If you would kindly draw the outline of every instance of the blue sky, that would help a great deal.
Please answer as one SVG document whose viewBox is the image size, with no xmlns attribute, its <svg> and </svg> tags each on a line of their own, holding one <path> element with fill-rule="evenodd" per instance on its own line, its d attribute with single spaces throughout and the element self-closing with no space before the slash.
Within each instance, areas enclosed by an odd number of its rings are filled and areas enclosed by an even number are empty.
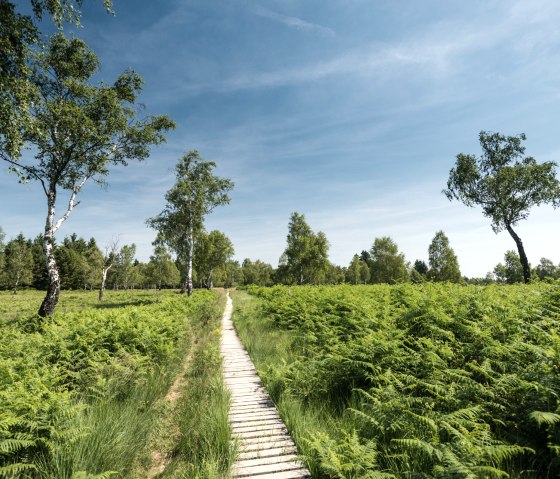
<svg viewBox="0 0 560 479">
<path fill-rule="evenodd" d="M 304 213 L 313 230 L 324 230 L 331 244 L 330 257 L 336 264 L 347 265 L 354 253 L 369 249 L 375 237 L 391 235 L 409 260 L 427 259 L 427 248 L 436 231 L 443 229 L 449 237 L 464 274 L 483 277 L 515 245 L 507 233 L 494 234 L 481 212 L 447 200 L 441 193 L 457 153 L 479 153 L 478 134 L 480 130 L 527 134 L 526 151 L 540 161 L 560 160 L 560 6 L 556 0 L 511 1 L 285 0 L 253 1 L 229 0 L 115 0 L 116 17 L 105 14 L 100 2 L 87 2 L 79 34 L 98 54 L 103 65 L 98 78 L 111 82 L 124 68 L 133 67 L 147 82 L 141 99 L 150 114 L 168 113 L 178 124 L 165 145 L 154 149 L 150 160 L 112 171 L 106 190 L 91 183 L 82 194 L 82 202 L 57 234 L 60 239 L 73 231 L 84 237 L 96 236 L 101 246 L 118 234 L 122 243 L 136 243 L 140 260 L 148 260 L 154 235 L 143 222 L 163 209 L 165 191 L 174 183 L 173 167 L 183 152 L 197 148 L 204 158 L 218 162 L 217 173 L 235 180 L 231 204 L 216 211 L 207 219 L 207 229 L 222 229 L 234 242 L 237 258 L 262 259 L 275 265 L 285 246 L 288 219 L 292 211 Z M 20 185 L 0 164 L 1 226 L 9 237 L 21 232 L 33 237 L 43 229 L 46 206 L 37 184 Z M 533 265 L 543 256 L 559 263 L 560 212 L 542 206 L 517 228 Z"/>
</svg>

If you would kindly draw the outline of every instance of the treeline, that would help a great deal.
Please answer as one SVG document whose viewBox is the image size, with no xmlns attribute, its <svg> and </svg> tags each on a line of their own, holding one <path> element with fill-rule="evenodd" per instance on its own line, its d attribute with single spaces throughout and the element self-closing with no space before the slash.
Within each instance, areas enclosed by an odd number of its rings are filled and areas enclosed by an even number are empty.
<svg viewBox="0 0 560 479">
<path fill-rule="evenodd" d="M 55 255 L 61 278 L 61 288 L 67 290 L 83 289 L 88 290 L 101 288 L 105 271 L 106 275 L 104 287 L 109 289 L 168 288 L 176 288 L 181 284 L 180 265 L 163 244 L 154 241 L 154 250 L 148 262 L 141 262 L 136 257 L 136 244 L 120 246 L 115 242 L 105 248 L 100 248 L 94 238 L 87 240 L 79 237 L 74 233 L 55 245 Z M 0 231 L 0 288 L 15 291 L 22 288 L 46 289 L 48 285 L 48 274 L 46 266 L 42 234 L 30 240 L 21 234 L 4 243 L 4 234 Z M 199 285 L 205 287 L 210 287 L 214 276 L 220 286 L 232 281 L 234 276 L 230 272 L 229 260 L 233 254 L 233 247 L 229 239 L 220 232 L 214 231 L 199 235 L 197 246 L 198 258 L 195 276 Z"/>
<path fill-rule="evenodd" d="M 457 257 L 445 233 L 438 230 L 428 248 L 428 262 L 418 259 L 409 263 L 395 241 L 389 236 L 375 238 L 371 248 L 353 256 L 348 266 L 344 267 L 331 263 L 328 257 L 329 243 L 324 232 L 315 233 L 307 223 L 304 215 L 296 212 L 291 215 L 286 249 L 280 258 L 278 269 L 260 260 L 244 259 L 241 263 L 233 259 L 234 249 L 232 242 L 224 233 L 216 230 L 209 232 L 202 230 L 195 234 L 193 256 L 193 282 L 196 287 L 203 288 L 255 285 L 259 286 L 321 284 L 374 284 L 421 283 L 426 281 L 477 284 L 503 283 L 512 284 L 524 282 L 523 267 L 518 254 L 512 250 L 505 252 L 503 263 L 498 264 L 483 278 L 467 278 L 461 274 Z M 146 263 L 136 259 L 136 244 L 118 246 L 118 241 L 101 248 L 93 237 L 87 240 L 74 233 L 55 245 L 55 255 L 61 278 L 61 288 L 65 290 L 100 289 L 105 275 L 104 288 L 115 290 L 126 289 L 151 289 L 178 288 L 184 283 L 186 273 L 185 262 L 174 256 L 159 235 L 153 243 L 154 251 Z M 48 273 L 46 268 L 43 237 L 27 238 L 21 234 L 7 241 L 0 227 L 0 289 L 16 291 L 22 288 L 46 289 L 48 285 Z M 542 258 L 537 266 L 531 268 L 533 280 L 560 280 L 560 266 L 546 258 Z"/>
<path fill-rule="evenodd" d="M 323 232 L 314 233 L 307 223 L 303 214 L 293 213 L 290 220 L 286 249 L 281 257 L 279 266 L 272 276 L 272 282 L 276 284 L 374 284 L 419 283 L 428 281 L 479 284 L 489 284 L 494 282 L 512 284 L 524 281 L 523 266 L 519 256 L 515 251 L 506 251 L 504 264 L 500 263 L 483 278 L 467 278 L 461 274 L 457 257 L 444 231 L 437 231 L 428 247 L 428 263 L 418 258 L 412 263 L 408 262 L 395 241 L 387 236 L 375 238 L 371 248 L 355 254 L 347 267 L 340 267 L 330 262 L 328 258 L 329 243 Z M 560 279 L 560 267 L 547 258 L 541 258 L 540 263 L 532 270 L 534 279 Z"/>
</svg>

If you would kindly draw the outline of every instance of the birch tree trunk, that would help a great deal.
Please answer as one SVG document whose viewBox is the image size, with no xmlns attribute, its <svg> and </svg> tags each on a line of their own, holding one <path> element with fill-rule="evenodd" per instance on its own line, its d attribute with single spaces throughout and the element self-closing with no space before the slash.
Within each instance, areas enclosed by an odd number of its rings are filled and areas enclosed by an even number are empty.
<svg viewBox="0 0 560 479">
<path fill-rule="evenodd" d="M 189 232 L 189 242 L 188 246 L 189 254 L 188 252 L 187 275 L 186 279 L 187 283 L 187 292 L 188 296 L 192 296 L 193 290 L 193 263 L 194 243 L 194 239 L 193 226 L 191 221 Z"/>
<path fill-rule="evenodd" d="M 52 315 L 58 302 L 60 291 L 60 277 L 54 254 L 54 222 L 55 210 L 56 192 L 51 189 L 48 194 L 48 213 L 45 226 L 44 241 L 43 243 L 45 251 L 46 263 L 48 275 L 48 283 L 47 292 L 39 310 L 38 315 L 43 318 Z"/>
<path fill-rule="evenodd" d="M 105 286 L 108 272 L 110 268 L 111 267 L 107 268 L 103 268 L 102 273 L 102 280 L 99 292 L 99 298 L 98 296 L 99 301 L 103 301 Z"/>
<path fill-rule="evenodd" d="M 528 259 L 525 252 L 523 244 L 521 239 L 512 228 L 509 224 L 506 224 L 506 228 L 507 230 L 514 240 L 516 244 L 523 269 L 523 275 L 525 284 L 530 282 L 531 274 Z"/>
</svg>

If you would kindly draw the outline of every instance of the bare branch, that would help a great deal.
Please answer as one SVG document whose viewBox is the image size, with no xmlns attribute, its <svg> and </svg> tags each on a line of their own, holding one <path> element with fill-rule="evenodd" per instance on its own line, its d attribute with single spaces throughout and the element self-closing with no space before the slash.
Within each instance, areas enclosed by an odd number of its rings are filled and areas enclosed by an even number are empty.
<svg viewBox="0 0 560 479">
<path fill-rule="evenodd" d="M 55 233 L 60 227 L 68 218 L 72 212 L 73 208 L 80 203 L 75 201 L 76 196 L 80 191 L 90 177 L 89 175 L 86 175 L 77 186 L 76 184 L 72 189 L 72 193 L 70 197 L 68 205 L 67 210 L 64 214 L 55 224 L 53 228 L 53 233 Z"/>
</svg>

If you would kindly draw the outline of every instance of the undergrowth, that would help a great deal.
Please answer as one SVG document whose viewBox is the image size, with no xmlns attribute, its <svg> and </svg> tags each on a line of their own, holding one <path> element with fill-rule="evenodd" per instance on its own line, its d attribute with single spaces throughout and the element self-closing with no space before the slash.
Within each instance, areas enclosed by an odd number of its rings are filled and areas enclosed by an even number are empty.
<svg viewBox="0 0 560 479">
<path fill-rule="evenodd" d="M 467 287 L 448 284 L 352 287 L 299 287 L 251 288 L 252 298 L 238 292 L 235 323 L 245 343 L 316 478 L 349 479 L 383 477 L 410 478 L 552 478 L 560 476 L 560 412 L 558 398 L 560 391 L 560 288 L 556 285 Z"/>
<path fill-rule="evenodd" d="M 105 303 L 96 303 L 95 293 L 72 292 L 62 295 L 60 307 L 53 317 L 40 322 L 33 315 L 41 299 L 41 293 L 29 291 L 15 296 L 0 295 L 0 477 L 28 479 L 94 479 L 134 477 L 134 463 L 139 455 L 147 454 L 147 440 L 158 419 L 158 402 L 166 393 L 195 334 L 199 316 L 207 319 L 209 304 L 216 305 L 217 295 L 210 291 L 198 291 L 190 298 L 169 292 L 112 292 Z"/>
</svg>

